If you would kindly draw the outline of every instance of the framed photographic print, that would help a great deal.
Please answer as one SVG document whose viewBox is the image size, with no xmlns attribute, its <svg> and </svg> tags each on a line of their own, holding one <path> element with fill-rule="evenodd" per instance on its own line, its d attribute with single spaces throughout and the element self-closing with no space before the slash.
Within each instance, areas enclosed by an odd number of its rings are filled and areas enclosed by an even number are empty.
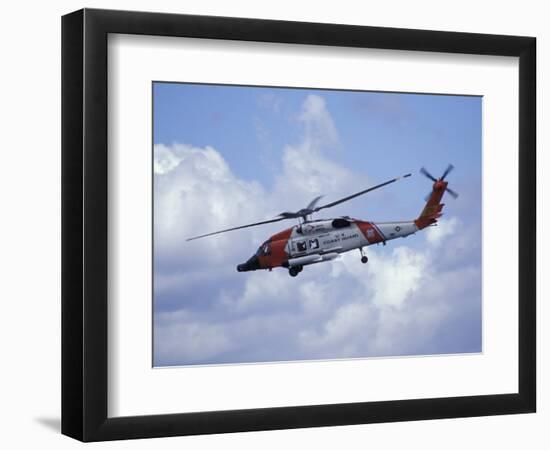
<svg viewBox="0 0 550 450">
<path fill-rule="evenodd" d="M 62 17 L 62 174 L 63 178 L 62 433 L 84 441 L 124 439 L 534 412 L 536 403 L 535 318 L 536 173 L 535 38 L 311 23 L 84 9 Z"/>
</svg>

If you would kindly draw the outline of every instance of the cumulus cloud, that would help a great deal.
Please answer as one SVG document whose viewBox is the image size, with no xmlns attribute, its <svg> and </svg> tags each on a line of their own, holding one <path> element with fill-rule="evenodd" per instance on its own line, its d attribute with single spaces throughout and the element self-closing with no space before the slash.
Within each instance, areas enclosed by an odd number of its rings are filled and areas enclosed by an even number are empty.
<svg viewBox="0 0 550 450">
<path fill-rule="evenodd" d="M 337 162 L 339 143 L 338 133 L 325 101 L 321 96 L 311 95 L 305 98 L 297 119 L 303 126 L 302 137 L 282 149 L 280 172 L 269 190 L 256 181 L 245 181 L 236 176 L 222 156 L 222 149 L 200 148 L 184 144 L 154 145 L 155 195 L 154 236 L 155 240 L 154 359 L 156 365 L 173 365 L 319 359 L 481 351 L 480 286 L 479 233 L 475 227 L 465 227 L 456 217 L 444 218 L 439 225 L 404 240 L 392 241 L 385 247 L 368 248 L 370 263 L 361 265 L 359 252 L 350 252 L 333 262 L 309 266 L 294 280 L 283 270 L 239 274 L 234 265 L 245 260 L 270 233 L 281 229 L 281 224 L 220 235 L 210 239 L 186 242 L 187 237 L 275 216 L 283 210 L 300 209 L 322 191 L 335 196 L 352 192 L 365 184 L 366 174 L 357 174 Z M 423 242 L 413 248 L 406 244 L 411 239 Z"/>
<path fill-rule="evenodd" d="M 338 143 L 338 134 L 333 120 L 326 106 L 326 102 L 321 96 L 310 94 L 306 98 L 302 106 L 302 110 L 298 117 L 300 121 L 304 124 L 305 128 L 304 144 L 309 147 L 322 148 L 326 146 L 332 146 Z"/>
<path fill-rule="evenodd" d="M 370 261 L 367 268 L 359 263 L 352 253 L 347 253 L 332 265 L 330 283 L 339 287 L 352 284 L 355 288 L 344 290 L 330 315 L 326 317 L 321 326 L 312 326 L 301 331 L 299 335 L 301 345 L 319 358 L 328 358 L 336 356 L 355 357 L 442 353 L 451 353 L 456 350 L 437 345 L 433 338 L 457 321 L 457 312 L 462 310 L 467 293 L 469 299 L 467 307 L 479 300 L 472 285 L 479 287 L 479 272 L 475 267 L 465 267 L 455 270 L 441 270 L 438 254 L 425 238 L 426 245 L 422 251 L 414 251 L 402 244 L 394 248 L 381 248 L 369 249 Z M 462 347 L 463 351 L 479 351 L 480 347 L 471 344 L 471 339 L 467 338 L 468 344 Z M 459 343 L 461 330 L 452 332 Z M 469 328 L 461 331 L 471 333 Z"/>
<path fill-rule="evenodd" d="M 282 152 L 282 166 L 281 171 L 276 178 L 275 186 L 269 201 L 283 210 L 291 208 L 298 209 L 306 206 L 310 201 L 321 193 L 329 193 L 332 197 L 337 198 L 362 188 L 369 179 L 363 174 L 358 174 L 336 162 L 334 156 L 340 145 L 337 131 L 324 99 L 316 95 L 308 95 L 304 101 L 298 119 L 303 125 L 303 133 L 299 142 L 287 145 Z"/>
<path fill-rule="evenodd" d="M 179 144 L 168 146 L 157 144 L 154 148 L 155 181 L 154 210 L 155 254 L 164 262 L 174 262 L 185 263 L 192 260 L 196 263 L 205 260 L 214 264 L 219 258 L 215 255 L 224 254 L 236 251 L 239 244 L 229 235 L 221 235 L 216 239 L 201 241 L 200 245 L 203 251 L 194 243 L 185 242 L 187 238 L 214 231 L 213 227 L 220 229 L 230 227 L 237 223 L 256 220 L 266 209 L 261 206 L 266 195 L 260 183 L 240 180 L 233 173 L 219 152 L 210 147 L 200 148 Z"/>
<path fill-rule="evenodd" d="M 436 226 L 429 227 L 426 231 L 427 243 L 437 248 L 446 238 L 454 233 L 459 223 L 458 219 L 456 217 L 452 217 L 449 219 L 441 219 Z"/>
<path fill-rule="evenodd" d="M 231 349 L 232 344 L 222 324 L 211 324 L 191 319 L 188 312 L 184 310 L 170 313 L 161 313 L 157 314 L 154 333 L 155 343 L 154 349 L 155 359 L 177 365 L 183 362 L 207 359 Z"/>
</svg>

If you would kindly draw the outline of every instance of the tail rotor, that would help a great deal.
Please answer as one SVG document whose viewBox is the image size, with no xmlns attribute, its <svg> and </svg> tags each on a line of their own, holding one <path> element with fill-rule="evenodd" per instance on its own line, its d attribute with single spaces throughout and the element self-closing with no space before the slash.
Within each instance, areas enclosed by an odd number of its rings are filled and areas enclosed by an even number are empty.
<svg viewBox="0 0 550 450">
<path fill-rule="evenodd" d="M 453 164 L 449 164 L 439 179 L 435 177 L 423 167 L 420 170 L 421 173 L 433 182 L 432 190 L 426 197 L 426 203 L 419 217 L 415 221 L 415 223 L 419 229 L 435 224 L 442 215 L 442 212 L 444 205 L 441 201 L 445 192 L 448 192 L 455 200 L 459 194 L 447 187 L 449 182 L 444 180 L 454 168 Z"/>
<path fill-rule="evenodd" d="M 427 177 L 429 179 L 434 182 L 434 188 L 438 187 L 442 188 L 451 195 L 454 199 L 458 198 L 459 194 L 455 191 L 447 187 L 448 182 L 445 182 L 445 179 L 454 168 L 453 164 L 449 164 L 445 170 L 440 178 L 435 178 L 427 169 L 423 167 L 420 169 L 420 173 Z M 430 192 L 426 197 L 426 201 L 429 199 L 433 192 Z"/>
<path fill-rule="evenodd" d="M 454 168 L 455 167 L 451 164 L 449 164 L 447 168 L 445 170 L 440 180 L 443 181 L 446 177 Z"/>
<path fill-rule="evenodd" d="M 432 175 L 423 167 L 420 169 L 420 173 L 421 173 L 434 182 L 437 182 L 437 179 Z"/>
</svg>

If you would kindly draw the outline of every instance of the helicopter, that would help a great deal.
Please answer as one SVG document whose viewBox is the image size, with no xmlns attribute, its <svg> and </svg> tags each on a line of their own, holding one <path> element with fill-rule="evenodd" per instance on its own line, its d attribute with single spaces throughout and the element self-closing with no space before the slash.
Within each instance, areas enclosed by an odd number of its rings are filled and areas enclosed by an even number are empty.
<svg viewBox="0 0 550 450">
<path fill-rule="evenodd" d="M 302 271 L 304 266 L 334 260 L 343 253 L 358 249 L 360 253 L 362 263 L 368 263 L 368 258 L 364 251 L 364 247 L 381 243 L 385 246 L 387 241 L 408 236 L 427 227 L 436 225 L 441 216 L 444 205 L 441 201 L 445 191 L 456 199 L 459 195 L 449 188 L 445 179 L 455 167 L 450 163 L 441 176 L 437 178 L 430 174 L 423 166 L 419 172 L 433 181 L 432 189 L 426 198 L 426 204 L 417 218 L 409 221 L 375 222 L 356 219 L 346 216 L 328 219 L 313 219 L 312 215 L 324 209 L 330 208 L 403 179 L 410 177 L 411 172 L 329 203 L 316 206 L 323 196 L 316 197 L 306 207 L 294 212 L 283 212 L 273 219 L 230 228 L 185 239 L 190 241 L 236 230 L 292 219 L 298 219 L 298 224 L 273 235 L 259 246 L 256 252 L 246 262 L 237 265 L 237 272 L 245 272 L 259 270 L 271 270 L 278 267 L 287 268 L 290 276 L 295 277 Z"/>
</svg>

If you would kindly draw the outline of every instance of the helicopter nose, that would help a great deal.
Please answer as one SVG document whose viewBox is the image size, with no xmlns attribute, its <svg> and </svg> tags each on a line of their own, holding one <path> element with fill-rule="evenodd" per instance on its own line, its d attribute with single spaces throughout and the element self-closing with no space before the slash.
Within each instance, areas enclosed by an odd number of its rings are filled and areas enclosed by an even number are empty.
<svg viewBox="0 0 550 450">
<path fill-rule="evenodd" d="M 260 269 L 260 265 L 258 256 L 254 255 L 249 259 L 245 262 L 245 263 L 237 265 L 237 271 L 242 272 L 256 270 Z"/>
</svg>

